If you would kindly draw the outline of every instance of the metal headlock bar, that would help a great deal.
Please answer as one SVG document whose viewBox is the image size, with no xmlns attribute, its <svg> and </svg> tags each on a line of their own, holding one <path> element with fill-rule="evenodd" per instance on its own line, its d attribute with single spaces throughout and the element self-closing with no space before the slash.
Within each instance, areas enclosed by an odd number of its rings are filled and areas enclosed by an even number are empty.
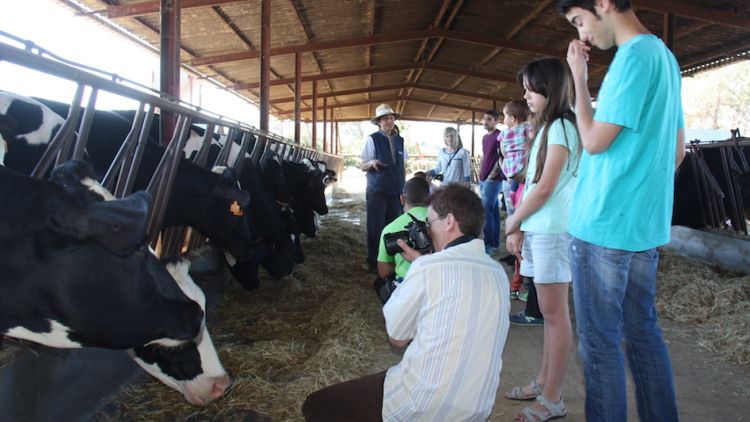
<svg viewBox="0 0 750 422">
<path fill-rule="evenodd" d="M 0 61 L 5 61 L 78 83 L 77 88 L 66 119 L 32 173 L 32 177 L 41 178 L 48 173 L 53 163 L 60 164 L 71 158 L 82 158 L 85 153 L 86 144 L 94 116 L 97 94 L 101 90 L 137 101 L 139 105 L 131 129 L 101 183 L 119 198 L 131 194 L 157 107 L 161 113 L 171 113 L 179 118 L 169 145 L 149 184 L 148 190 L 154 200 L 148 234 L 151 239 L 157 238 L 176 173 L 192 123 L 206 124 L 206 130 L 201 147 L 195 158 L 196 163 L 203 166 L 207 165 L 208 153 L 215 130 L 220 127 L 227 128 L 228 135 L 215 164 L 226 165 L 235 137 L 241 137 L 240 153 L 231 166 L 239 177 L 244 159 L 253 138 L 256 138 L 250 156 L 256 164 L 267 150 L 282 152 L 281 157 L 290 161 L 298 162 L 303 158 L 324 161 L 331 167 L 339 170 L 343 162 L 341 157 L 300 146 L 281 136 L 185 103 L 126 79 L 60 58 L 30 42 L 0 31 L 0 35 L 24 45 L 24 49 L 0 41 Z M 81 119 L 83 93 L 86 88 L 90 88 L 89 98 Z M 76 136 L 75 125 L 80 121 L 80 125 Z M 108 76 L 109 80 L 95 73 Z"/>
<path fill-rule="evenodd" d="M 698 198 L 703 224 L 708 227 L 715 228 L 727 227 L 727 220 L 734 231 L 748 234 L 748 229 L 744 213 L 745 206 L 743 201 L 741 188 L 737 176 L 746 173 L 750 170 L 744 151 L 745 147 L 750 146 L 750 138 L 741 137 L 738 130 L 733 130 L 731 138 L 722 141 L 702 142 L 697 140 L 691 141 L 687 147 L 692 151 L 691 158 L 694 174 L 694 180 L 699 193 Z M 718 148 L 722 166 L 721 173 L 726 181 L 726 193 L 721 187 L 703 157 L 703 150 Z M 724 204 L 725 198 L 728 202 L 728 211 Z"/>
</svg>

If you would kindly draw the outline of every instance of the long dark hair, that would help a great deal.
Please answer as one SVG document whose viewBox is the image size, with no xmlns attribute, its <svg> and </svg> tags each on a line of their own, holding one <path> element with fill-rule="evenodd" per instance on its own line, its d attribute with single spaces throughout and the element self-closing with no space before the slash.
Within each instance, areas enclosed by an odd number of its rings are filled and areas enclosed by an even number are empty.
<svg viewBox="0 0 750 422">
<path fill-rule="evenodd" d="M 563 128 L 567 119 L 577 130 L 574 112 L 571 107 L 574 100 L 574 93 L 568 68 L 557 58 L 543 58 L 531 62 L 524 66 L 517 74 L 517 81 L 521 87 L 544 96 L 547 100 L 547 104 L 544 110 L 533 115 L 532 120 L 535 134 L 539 133 L 540 126 L 545 125 L 540 138 L 535 136 L 540 142 L 539 151 L 536 162 L 536 172 L 531 182 L 537 183 L 541 177 L 548 149 L 548 132 L 551 125 L 556 119 L 563 119 Z M 579 141 L 578 148 L 578 157 L 580 157 L 582 147 Z M 566 134 L 566 146 L 569 146 Z"/>
</svg>

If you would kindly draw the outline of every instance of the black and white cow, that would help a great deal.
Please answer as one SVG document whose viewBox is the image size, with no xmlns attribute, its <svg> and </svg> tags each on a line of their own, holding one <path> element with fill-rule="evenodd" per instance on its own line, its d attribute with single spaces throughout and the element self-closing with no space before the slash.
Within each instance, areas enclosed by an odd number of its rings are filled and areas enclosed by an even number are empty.
<svg viewBox="0 0 750 422">
<path fill-rule="evenodd" d="M 205 326 L 205 298 L 187 274 L 187 262 L 180 261 L 164 264 L 149 250 L 144 238 L 149 206 L 148 195 L 137 193 L 126 199 L 103 202 L 108 193 L 96 183 L 89 166 L 81 162 L 70 162 L 52 174 L 57 183 L 36 180 L 0 165 L 0 250 L 0 335 L 24 339 L 57 348 L 99 347 L 113 349 L 126 349 L 143 368 L 165 384 L 180 391 L 191 404 L 204 405 L 222 395 L 231 382 L 219 361 Z"/>
<path fill-rule="evenodd" d="M 675 177 L 673 217 L 672 224 L 695 228 L 705 228 L 703 220 L 699 197 L 702 190 L 696 177 L 695 170 L 706 177 L 706 187 L 710 195 L 716 197 L 718 202 L 723 206 L 725 215 L 718 216 L 719 221 L 731 220 L 731 204 L 729 194 L 729 182 L 726 177 L 719 148 L 703 148 L 698 150 L 698 158 L 694 167 L 693 161 L 694 151 L 689 149 Z M 741 199 L 745 208 L 740 218 L 747 218 L 750 214 L 750 170 L 744 166 L 750 161 L 750 154 L 746 153 L 744 148 L 729 146 L 724 148 L 727 153 L 730 178 L 737 182 L 739 189 L 738 195 Z"/>
<path fill-rule="evenodd" d="M 216 174 L 193 164 L 186 160 L 181 160 L 173 189 L 167 205 L 163 226 L 188 225 L 209 238 L 215 244 L 227 250 L 236 257 L 245 258 L 250 256 L 253 242 L 245 218 L 235 211 L 237 205 L 245 208 L 249 202 L 249 195 L 236 187 L 236 178 L 230 173 Z M 64 119 L 59 116 L 67 114 L 69 108 L 67 104 L 44 100 L 44 104 L 32 99 L 6 92 L 0 91 L 0 127 L 10 128 L 1 133 L 0 144 L 8 143 L 5 165 L 29 175 Z M 88 159 L 92 162 L 99 178 L 103 177 L 130 129 L 130 123 L 114 113 L 97 110 L 92 125 L 87 146 Z M 148 142 L 134 188 L 145 189 L 164 152 L 164 147 Z M 2 124 L 4 118 L 7 124 Z"/>
</svg>

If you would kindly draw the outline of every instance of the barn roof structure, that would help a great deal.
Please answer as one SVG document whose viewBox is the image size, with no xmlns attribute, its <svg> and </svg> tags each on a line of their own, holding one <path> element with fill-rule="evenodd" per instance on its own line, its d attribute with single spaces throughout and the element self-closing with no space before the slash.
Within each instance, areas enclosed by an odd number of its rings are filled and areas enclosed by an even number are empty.
<svg viewBox="0 0 750 422">
<path fill-rule="evenodd" d="M 310 121 L 314 107 L 319 120 L 322 108 L 337 121 L 368 121 L 378 103 L 390 102 L 405 119 L 453 122 L 470 121 L 473 112 L 480 113 L 522 95 L 515 78 L 518 70 L 527 62 L 543 56 L 564 57 L 568 41 L 577 35 L 575 29 L 556 13 L 553 0 L 272 0 L 270 18 L 270 113 L 279 118 L 294 118 L 295 74 L 298 64 L 301 77 L 301 119 Z M 180 62 L 216 80 L 253 101 L 260 102 L 261 0 L 181 0 Z M 750 3 L 744 0 L 631 0 L 638 16 L 652 32 L 670 42 L 685 75 L 750 57 Z M 160 0 L 59 0 L 107 24 L 114 23 L 157 49 L 159 45 Z M 596 93 L 613 52 L 594 52 L 590 59 L 590 88 Z"/>
</svg>

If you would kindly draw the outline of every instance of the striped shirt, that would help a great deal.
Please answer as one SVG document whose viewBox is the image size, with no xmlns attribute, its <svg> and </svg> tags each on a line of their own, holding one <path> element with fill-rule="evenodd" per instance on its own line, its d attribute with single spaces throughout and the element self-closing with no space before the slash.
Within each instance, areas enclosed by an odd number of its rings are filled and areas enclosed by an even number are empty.
<svg viewBox="0 0 750 422">
<path fill-rule="evenodd" d="M 509 326 L 509 285 L 504 270 L 485 253 L 483 240 L 476 239 L 415 260 L 401 285 L 395 291 L 383 309 L 388 335 L 397 340 L 414 339 L 408 346 L 400 363 L 388 370 L 385 380 L 382 416 L 385 421 L 442 421 L 487 420 L 494 404 L 502 361 L 501 357 Z"/>
</svg>

